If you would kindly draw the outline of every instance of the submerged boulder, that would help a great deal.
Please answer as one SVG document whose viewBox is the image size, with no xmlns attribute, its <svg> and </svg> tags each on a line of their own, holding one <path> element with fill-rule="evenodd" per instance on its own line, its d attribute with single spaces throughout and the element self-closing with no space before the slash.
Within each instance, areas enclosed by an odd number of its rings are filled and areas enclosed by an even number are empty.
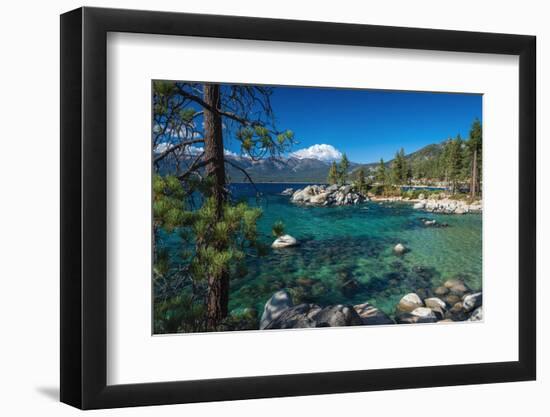
<svg viewBox="0 0 550 417">
<path fill-rule="evenodd" d="M 393 250 L 397 255 L 401 255 L 405 253 L 407 250 L 407 248 L 401 243 L 397 243 L 393 249 Z"/>
<path fill-rule="evenodd" d="M 283 235 L 277 238 L 272 244 L 272 248 L 281 248 L 290 247 L 298 245 L 298 241 L 293 237 L 292 236 L 287 234 L 288 235 Z"/>
</svg>

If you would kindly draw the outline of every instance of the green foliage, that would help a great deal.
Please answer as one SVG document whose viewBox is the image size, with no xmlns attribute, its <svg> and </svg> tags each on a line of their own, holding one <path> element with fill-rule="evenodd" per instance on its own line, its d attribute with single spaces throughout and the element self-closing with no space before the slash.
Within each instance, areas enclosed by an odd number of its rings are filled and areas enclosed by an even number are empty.
<svg viewBox="0 0 550 417">
<path fill-rule="evenodd" d="M 350 163 L 345 153 L 342 156 L 338 169 L 339 173 L 339 184 L 342 185 L 346 184 L 347 180 L 348 171 L 349 169 Z"/>
<path fill-rule="evenodd" d="M 285 231 L 285 227 L 283 222 L 281 221 L 277 221 L 273 224 L 272 228 L 272 232 L 273 236 L 278 238 L 279 237 L 283 235 Z"/>
<path fill-rule="evenodd" d="M 154 333 L 169 333 L 195 331 L 205 330 L 203 317 L 205 313 L 205 306 L 201 303 L 197 303 L 189 293 L 184 291 L 177 295 L 165 300 L 154 302 Z"/>
<path fill-rule="evenodd" d="M 379 185 L 384 186 L 387 182 L 387 178 L 386 167 L 383 159 L 380 159 L 380 161 L 376 169 L 375 178 L 376 181 Z"/>
<path fill-rule="evenodd" d="M 167 233 L 178 233 L 182 236 L 184 249 L 179 255 L 179 264 L 187 264 L 188 268 L 183 271 L 177 270 L 166 251 L 156 250 L 153 268 L 156 286 L 155 319 L 155 328 L 162 332 L 201 331 L 206 329 L 205 303 L 209 277 L 219 277 L 223 274 L 234 276 L 242 276 L 247 272 L 244 261 L 247 253 L 255 252 L 259 256 L 265 252 L 265 248 L 257 242 L 258 234 L 256 224 L 262 213 L 261 209 L 250 207 L 244 202 L 235 204 L 230 202 L 223 203 L 221 218 L 217 217 L 216 200 L 211 197 L 204 198 L 200 207 L 187 207 L 190 203 L 189 193 L 195 190 L 186 191 L 183 184 L 176 177 L 155 175 L 153 179 L 153 207 L 156 236 L 161 230 Z M 173 293 L 174 282 L 183 281 L 178 294 Z"/>
<path fill-rule="evenodd" d="M 363 168 L 360 168 L 357 174 L 357 179 L 354 184 L 354 185 L 358 192 L 359 192 L 366 195 L 368 190 L 368 187 L 365 175 L 365 172 Z"/>
<path fill-rule="evenodd" d="M 346 184 L 348 177 L 348 173 L 350 165 L 350 162 L 346 155 L 347 154 L 343 154 L 341 159 L 339 163 L 333 162 L 330 167 L 327 179 L 327 182 L 332 185 L 333 184 L 337 184 L 342 185 Z"/>
<path fill-rule="evenodd" d="M 338 168 L 337 163 L 333 161 L 330 167 L 328 175 L 327 182 L 332 185 L 338 183 Z"/>
</svg>

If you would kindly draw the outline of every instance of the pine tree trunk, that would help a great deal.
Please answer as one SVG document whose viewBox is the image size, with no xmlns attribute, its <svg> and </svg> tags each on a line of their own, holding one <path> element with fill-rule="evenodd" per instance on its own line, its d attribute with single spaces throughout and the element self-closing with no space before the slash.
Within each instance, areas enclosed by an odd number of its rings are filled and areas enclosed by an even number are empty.
<svg viewBox="0 0 550 417">
<path fill-rule="evenodd" d="M 472 179 L 471 196 L 472 200 L 475 197 L 477 190 L 476 191 L 477 185 L 477 149 L 474 150 L 472 165 Z"/>
<path fill-rule="evenodd" d="M 205 160 L 209 161 L 206 167 L 206 176 L 212 180 L 211 193 L 216 205 L 215 222 L 223 219 L 223 205 L 226 200 L 225 181 L 224 152 L 222 132 L 222 122 L 220 114 L 204 108 L 204 134 Z M 207 329 L 214 329 L 222 319 L 227 316 L 229 288 L 229 277 L 227 273 L 208 275 L 207 316 Z M 217 110 L 220 104 L 220 87 L 216 84 L 204 84 L 204 102 Z M 208 242 L 218 250 L 226 250 L 219 242 Z"/>
</svg>

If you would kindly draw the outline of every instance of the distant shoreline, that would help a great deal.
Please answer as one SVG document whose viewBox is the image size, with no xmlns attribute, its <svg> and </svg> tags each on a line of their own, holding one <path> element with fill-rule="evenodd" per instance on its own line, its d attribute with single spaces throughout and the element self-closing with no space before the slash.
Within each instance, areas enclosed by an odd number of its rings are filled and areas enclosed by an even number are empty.
<svg viewBox="0 0 550 417">
<path fill-rule="evenodd" d="M 323 185 L 328 185 L 328 183 L 322 182 L 313 182 L 315 181 L 309 182 L 296 182 L 276 181 L 270 182 L 254 181 L 253 184 L 314 184 Z M 252 184 L 248 181 L 244 182 L 231 182 L 228 184 Z"/>
</svg>

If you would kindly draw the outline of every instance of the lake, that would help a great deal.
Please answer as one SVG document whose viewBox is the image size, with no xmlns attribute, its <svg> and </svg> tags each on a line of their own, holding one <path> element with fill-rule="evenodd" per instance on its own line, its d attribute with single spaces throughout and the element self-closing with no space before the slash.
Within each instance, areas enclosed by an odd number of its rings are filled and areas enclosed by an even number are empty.
<svg viewBox="0 0 550 417">
<path fill-rule="evenodd" d="M 249 307 L 255 307 L 260 314 L 265 303 L 276 290 L 283 288 L 290 290 L 295 302 L 311 302 L 323 306 L 333 304 L 357 304 L 367 301 L 391 315 L 400 298 L 408 292 L 427 293 L 449 278 L 460 276 L 473 291 L 482 290 L 482 214 L 455 215 L 433 214 L 413 209 L 410 203 L 388 203 L 368 202 L 362 205 L 338 207 L 303 207 L 290 203 L 290 197 L 279 195 L 286 188 L 303 188 L 306 184 L 256 184 L 256 189 L 250 184 L 233 184 L 229 187 L 234 198 L 247 200 L 250 205 L 262 208 L 263 214 L 258 225 L 262 241 L 270 245 L 274 239 L 271 233 L 272 224 L 281 220 L 285 226 L 285 232 L 300 241 L 300 246 L 269 251 L 268 255 L 248 260 L 248 272 L 244 277 L 232 279 L 229 310 L 238 310 Z M 449 226 L 440 228 L 427 227 L 422 224 L 421 218 L 434 219 Z M 393 252 L 393 247 L 400 242 L 411 250 L 404 255 L 396 256 Z"/>
</svg>

